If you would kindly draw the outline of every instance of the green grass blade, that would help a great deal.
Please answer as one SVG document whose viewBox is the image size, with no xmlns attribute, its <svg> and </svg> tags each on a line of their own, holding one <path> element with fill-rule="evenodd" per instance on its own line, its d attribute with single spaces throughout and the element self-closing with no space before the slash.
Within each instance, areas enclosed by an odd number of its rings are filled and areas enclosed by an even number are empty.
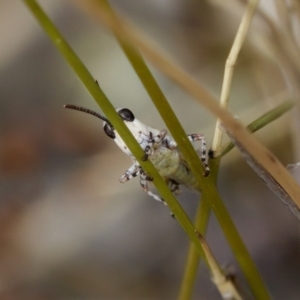
<svg viewBox="0 0 300 300">
<path fill-rule="evenodd" d="M 182 153 L 197 180 L 200 189 L 205 186 L 205 179 L 202 175 L 204 172 L 204 168 L 190 141 L 188 140 L 187 135 L 170 105 L 144 60 L 136 48 L 123 39 L 119 35 L 115 34 L 118 41 L 124 52 L 148 93 L 158 111 L 166 124 Z M 107 0 L 98 0 L 101 5 L 101 9 L 106 8 L 106 13 L 112 15 L 117 22 L 116 16 L 114 13 Z"/>
<path fill-rule="evenodd" d="M 291 101 L 288 101 L 281 104 L 263 115 L 248 125 L 247 127 L 249 131 L 253 133 L 264 127 L 270 123 L 276 120 L 292 108 L 295 104 L 295 103 Z M 234 144 L 231 142 L 226 145 L 223 148 L 220 152 L 220 155 L 217 155 L 217 157 L 222 157 L 234 148 Z"/>
<path fill-rule="evenodd" d="M 205 197 L 212 207 L 235 255 L 253 291 L 258 296 L 264 296 L 267 300 L 268 293 L 265 288 L 262 280 L 238 232 L 235 227 L 233 222 L 215 188 L 215 180 L 211 180 L 217 176 L 213 173 L 210 178 L 203 178 L 203 166 L 197 154 L 188 139 L 177 118 L 144 61 L 133 45 L 129 45 L 127 41 L 123 41 L 122 37 L 116 34 L 117 38 L 133 67 L 137 73 L 172 135 L 177 143 L 184 157 L 189 164 L 190 168 L 197 179 L 201 190 L 207 192 Z M 106 0 L 97 0 L 102 3 L 109 14 L 113 14 Z M 208 221 L 209 212 L 205 218 Z M 203 222 L 205 228 L 207 221 Z M 114 15 L 116 23 L 118 21 Z M 103 9 L 103 5 L 100 7 Z"/>
<path fill-rule="evenodd" d="M 187 261 L 180 292 L 179 300 L 186 300 L 191 299 L 193 288 L 196 278 L 200 260 L 200 258 L 193 244 L 190 244 Z M 271 123 L 276 120 L 293 107 L 295 103 L 291 101 L 288 101 L 281 104 L 250 123 L 247 127 L 251 132 L 255 132 Z M 196 217 L 195 226 L 202 235 L 205 231 L 205 227 L 202 220 L 208 220 L 210 213 L 210 207 L 207 206 L 207 200 L 203 198 L 201 204 L 198 208 Z M 220 159 L 232 149 L 234 148 L 234 144 L 230 142 L 226 145 L 225 145 L 221 151 L 220 155 L 211 161 L 211 168 L 213 174 L 217 174 L 220 162 Z"/>
<path fill-rule="evenodd" d="M 188 300 L 192 298 L 193 290 L 197 277 L 200 260 L 200 256 L 199 256 L 195 247 L 191 242 L 190 244 L 187 257 L 186 264 L 178 298 L 180 300 Z M 210 206 L 208 200 L 202 198 L 202 200 L 199 204 L 195 220 L 195 226 L 198 231 L 204 236 L 207 228 L 210 214 Z"/>
<path fill-rule="evenodd" d="M 95 83 L 94 79 L 86 68 L 48 17 L 37 3 L 33 0 L 23 0 L 54 44 L 70 65 L 81 80 L 82 82 L 114 126 L 131 151 L 135 156 L 145 171 L 154 178 L 153 183 L 164 199 L 191 240 L 195 245 L 199 254 L 205 259 L 200 242 L 195 234 L 195 229 L 192 223 L 187 216 L 176 199 L 170 191 L 164 181 L 150 161 L 141 161 L 144 153 L 135 139 L 115 110 L 110 102 L 99 86 Z"/>
<path fill-rule="evenodd" d="M 150 175 L 154 177 L 154 184 L 173 212 L 191 240 L 195 245 L 199 254 L 203 255 L 201 245 L 194 232 L 194 227 L 177 201 L 167 187 L 164 181 L 160 176 L 150 161 L 144 162 L 140 159 L 143 155 L 143 152 L 128 129 L 115 111 L 114 108 L 100 88 L 96 85 L 93 78 L 85 67 L 49 19 L 34 0 L 22 0 L 30 9 L 52 41 L 71 66 L 106 115 L 115 127 L 124 141 L 135 156 L 145 171 Z M 269 298 L 267 292 L 251 258 L 234 225 L 214 186 L 214 182 L 209 178 L 203 179 L 202 174 L 199 170 L 202 170 L 202 165 L 197 155 L 185 134 L 183 130 L 179 130 L 176 124 L 177 120 L 175 115 L 170 115 L 169 106 L 166 101 L 161 101 L 162 104 L 157 103 L 160 108 L 160 113 L 168 114 L 166 123 L 171 132 L 178 129 L 180 133 L 179 137 L 175 138 L 189 164 L 199 183 L 203 189 L 203 194 L 209 200 L 229 242 L 229 243 L 247 278 L 256 298 L 265 299 Z"/>
</svg>

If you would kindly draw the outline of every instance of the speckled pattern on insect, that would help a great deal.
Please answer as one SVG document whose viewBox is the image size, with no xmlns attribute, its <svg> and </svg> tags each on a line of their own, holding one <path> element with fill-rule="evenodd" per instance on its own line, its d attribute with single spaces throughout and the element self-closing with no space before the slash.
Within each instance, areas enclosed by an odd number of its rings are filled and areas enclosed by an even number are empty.
<svg viewBox="0 0 300 300">
<path fill-rule="evenodd" d="M 192 189 L 197 187 L 197 183 L 193 175 L 182 156 L 175 141 L 168 135 L 166 130 L 159 130 L 146 125 L 139 121 L 129 109 L 125 108 L 120 108 L 116 110 L 145 153 L 142 159 L 145 160 L 149 159 L 157 169 L 160 174 L 165 180 L 168 186 L 173 193 L 180 193 L 179 185 L 183 185 Z M 103 129 L 108 136 L 113 139 L 120 149 L 132 158 L 133 163 L 120 178 L 120 182 L 125 183 L 140 174 L 140 184 L 145 192 L 156 200 L 166 204 L 162 198 L 148 190 L 148 182 L 153 180 L 141 167 L 118 133 L 108 119 L 95 112 L 85 108 L 73 105 L 65 105 L 64 107 L 88 113 L 93 115 L 103 120 Z M 200 155 L 205 171 L 204 176 L 208 176 L 210 172 L 207 162 L 206 151 L 206 143 L 204 135 L 200 134 L 189 134 L 188 137 L 191 142 L 201 141 L 201 151 Z"/>
</svg>

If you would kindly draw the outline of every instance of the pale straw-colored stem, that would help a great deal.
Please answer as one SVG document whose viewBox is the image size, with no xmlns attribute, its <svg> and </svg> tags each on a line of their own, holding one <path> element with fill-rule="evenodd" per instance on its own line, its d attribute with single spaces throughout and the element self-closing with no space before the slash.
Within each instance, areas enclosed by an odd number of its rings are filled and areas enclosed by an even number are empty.
<svg viewBox="0 0 300 300">
<path fill-rule="evenodd" d="M 101 2 L 94 0 L 89 0 L 83 1 L 75 0 L 79 3 L 83 9 L 87 9 L 92 16 L 99 20 L 123 39 L 127 39 L 135 45 L 149 60 L 156 67 L 163 73 L 175 82 L 213 114 L 221 119 L 222 123 L 235 137 L 249 153 L 252 156 L 262 165 L 290 196 L 297 204 L 300 209 L 300 188 L 286 169 L 273 154 L 252 136 L 250 132 L 227 111 L 218 105 L 213 97 L 191 76 L 170 59 L 170 55 L 164 55 L 153 46 L 153 42 L 151 42 L 147 36 L 123 18 L 118 15 L 118 22 L 106 14 L 101 9 Z"/>
<path fill-rule="evenodd" d="M 234 70 L 235 65 L 242 46 L 243 46 L 246 37 L 250 27 L 251 22 L 253 18 L 257 7 L 260 0 L 250 0 L 247 6 L 246 10 L 239 27 L 236 35 L 230 52 L 226 62 L 224 75 L 222 88 L 220 100 L 220 106 L 223 108 L 227 108 Z M 212 145 L 212 151 L 218 151 L 221 145 L 223 133 L 223 131 L 220 125 L 221 122 L 219 118 L 216 125 L 214 137 Z"/>
<path fill-rule="evenodd" d="M 203 236 L 198 232 L 196 232 L 197 235 L 202 246 L 204 252 L 206 256 L 208 264 L 210 265 L 211 274 L 212 276 L 212 280 L 215 284 L 221 295 L 223 299 L 241 300 L 244 299 L 241 295 L 231 276 L 227 276 L 228 274 L 221 269 L 208 244 Z"/>
</svg>

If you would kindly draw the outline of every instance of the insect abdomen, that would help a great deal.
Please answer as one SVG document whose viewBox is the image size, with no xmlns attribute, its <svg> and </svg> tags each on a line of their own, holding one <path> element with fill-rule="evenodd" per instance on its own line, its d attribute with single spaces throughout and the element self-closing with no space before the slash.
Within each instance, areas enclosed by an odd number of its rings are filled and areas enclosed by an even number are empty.
<svg viewBox="0 0 300 300">
<path fill-rule="evenodd" d="M 177 169 L 169 178 L 174 180 L 179 183 L 186 186 L 187 188 L 194 189 L 198 190 L 198 185 L 196 180 L 194 176 L 190 170 L 182 160 L 179 164 Z"/>
<path fill-rule="evenodd" d="M 180 184 L 184 185 L 189 188 L 193 189 L 197 189 L 197 183 L 194 176 L 185 163 L 181 158 L 178 150 L 161 147 L 154 152 L 149 158 L 155 166 L 162 177 L 168 178 L 173 180 Z"/>
</svg>

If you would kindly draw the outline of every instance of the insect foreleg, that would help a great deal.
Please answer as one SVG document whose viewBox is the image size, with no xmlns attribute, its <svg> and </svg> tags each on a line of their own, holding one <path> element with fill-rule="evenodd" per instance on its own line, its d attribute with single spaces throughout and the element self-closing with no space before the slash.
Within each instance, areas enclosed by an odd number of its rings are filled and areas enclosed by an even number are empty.
<svg viewBox="0 0 300 300">
<path fill-rule="evenodd" d="M 120 178 L 119 181 L 122 183 L 124 183 L 130 180 L 138 175 L 141 169 L 141 168 L 136 161 Z"/>
<path fill-rule="evenodd" d="M 210 170 L 207 162 L 206 149 L 206 140 L 204 135 L 200 134 L 189 134 L 188 137 L 191 142 L 196 141 L 201 141 L 201 148 L 200 157 L 203 165 L 205 169 L 204 177 L 206 177 L 210 174 Z"/>
<path fill-rule="evenodd" d="M 140 176 L 140 184 L 143 189 L 148 195 L 152 197 L 156 200 L 166 205 L 167 205 L 164 200 L 155 194 L 148 190 L 148 181 L 152 181 L 154 179 L 146 173 L 139 165 L 135 164 L 134 164 L 121 176 L 120 181 L 122 183 L 124 183 L 130 180 L 135 177 L 139 174 Z"/>
</svg>

